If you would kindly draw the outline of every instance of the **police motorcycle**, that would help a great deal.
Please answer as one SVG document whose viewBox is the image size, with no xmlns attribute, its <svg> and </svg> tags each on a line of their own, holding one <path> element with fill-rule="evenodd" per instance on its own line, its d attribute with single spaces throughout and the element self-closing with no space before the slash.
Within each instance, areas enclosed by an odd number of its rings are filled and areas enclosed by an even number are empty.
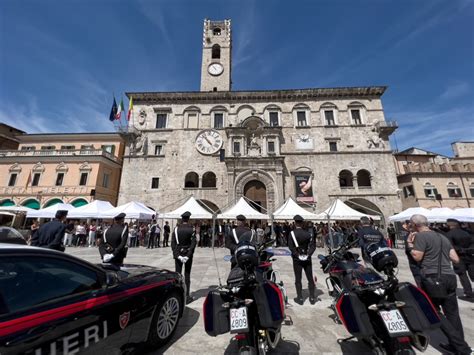
<svg viewBox="0 0 474 355">
<path fill-rule="evenodd" d="M 357 238 L 355 241 L 345 243 L 325 256 L 318 255 L 324 273 L 329 275 L 325 281 L 333 300 L 331 307 L 335 313 L 337 320 L 342 322 L 352 336 L 342 342 L 355 338 L 369 346 L 375 354 L 415 354 L 414 348 L 420 351 L 425 351 L 429 343 L 427 330 L 437 328 L 441 323 L 437 312 L 430 299 L 422 290 L 407 282 L 399 282 L 395 274 L 395 270 L 398 265 L 398 260 L 394 252 L 389 248 L 380 246 L 376 243 L 368 244 L 364 251 L 374 269 L 362 265 L 359 261 L 359 255 L 350 251 L 358 242 Z"/>
<path fill-rule="evenodd" d="M 273 253 L 265 249 L 274 243 L 274 239 L 256 246 L 246 241 L 239 242 L 235 254 L 237 266 L 232 269 L 227 280 L 227 284 L 209 292 L 205 300 L 203 308 L 205 330 L 208 335 L 215 336 L 226 333 L 234 334 L 240 354 L 264 354 L 276 348 L 281 338 L 281 326 L 285 318 L 285 306 L 287 298 L 283 282 L 277 280 L 278 274 L 272 269 Z"/>
</svg>

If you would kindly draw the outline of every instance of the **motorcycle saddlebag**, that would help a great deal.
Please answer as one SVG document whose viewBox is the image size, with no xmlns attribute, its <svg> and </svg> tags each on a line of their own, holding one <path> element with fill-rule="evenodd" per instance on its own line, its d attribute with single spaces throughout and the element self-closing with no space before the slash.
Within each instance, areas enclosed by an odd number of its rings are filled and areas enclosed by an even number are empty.
<svg viewBox="0 0 474 355">
<path fill-rule="evenodd" d="M 343 292 L 340 296 L 336 304 L 336 309 L 339 317 L 342 321 L 348 331 L 357 338 L 364 338 L 372 336 L 376 333 L 375 332 L 370 321 L 367 308 L 355 293 L 351 292 Z"/>
<path fill-rule="evenodd" d="M 204 324 L 206 333 L 211 336 L 215 336 L 226 333 L 230 331 L 230 319 L 229 310 L 222 307 L 222 306 L 225 301 L 222 296 L 217 290 L 209 292 L 204 302 L 203 307 Z"/>
<path fill-rule="evenodd" d="M 440 324 L 440 319 L 436 310 L 428 296 L 421 290 L 415 286 L 409 283 L 400 283 L 398 289 L 395 293 L 395 300 L 404 302 L 405 306 L 401 308 L 401 310 L 407 321 L 411 330 L 419 332 L 429 329 L 437 328 Z"/>
<path fill-rule="evenodd" d="M 283 294 L 278 285 L 270 281 L 265 281 L 254 289 L 253 293 L 257 308 L 261 326 L 267 328 L 278 328 L 285 318 L 285 306 Z"/>
</svg>

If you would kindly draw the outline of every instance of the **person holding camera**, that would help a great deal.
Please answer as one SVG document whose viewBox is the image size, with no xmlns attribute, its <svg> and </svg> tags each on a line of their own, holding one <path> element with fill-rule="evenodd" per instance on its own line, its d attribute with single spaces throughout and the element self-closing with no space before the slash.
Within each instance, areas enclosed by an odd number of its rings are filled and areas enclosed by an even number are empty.
<svg viewBox="0 0 474 355">
<path fill-rule="evenodd" d="M 304 218 L 299 215 L 294 215 L 295 226 L 294 230 L 290 232 L 288 239 L 288 245 L 292 255 L 295 280 L 295 284 L 297 296 L 294 300 L 297 304 L 303 305 L 304 301 L 302 294 L 302 271 L 304 270 L 308 281 L 309 295 L 310 293 L 309 299 L 311 304 L 316 304 L 315 291 L 315 283 L 313 278 L 312 263 L 311 257 L 316 248 L 315 241 L 314 239 L 308 231 L 303 229 Z"/>
<path fill-rule="evenodd" d="M 175 261 L 175 272 L 182 274 L 183 264 L 185 269 L 184 273 L 186 288 L 186 303 L 190 303 L 193 299 L 190 295 L 190 282 L 193 259 L 193 256 L 197 242 L 195 232 L 193 226 L 189 222 L 191 214 L 188 210 L 181 215 L 182 223 L 174 229 L 171 242 L 171 247 Z"/>
<path fill-rule="evenodd" d="M 438 344 L 445 350 L 458 354 L 471 354 L 471 350 L 464 338 L 463 326 L 461 322 L 456 294 L 457 280 L 450 262 L 459 263 L 459 257 L 448 239 L 440 233 L 431 230 L 428 226 L 428 221 L 426 217 L 422 215 L 416 214 L 411 217 L 409 228 L 411 232 L 407 239 L 408 251 L 415 261 L 419 262 L 422 274 L 421 283 L 421 287 L 427 294 L 438 309 L 441 321 L 441 329 L 449 341 L 449 344 Z"/>
<path fill-rule="evenodd" d="M 127 244 L 129 235 L 128 226 L 124 221 L 125 217 L 125 213 L 121 213 L 114 217 L 114 222 L 103 234 L 102 241 L 99 247 L 99 252 L 104 263 L 109 263 L 118 267 L 122 266 L 128 250 Z"/>
</svg>

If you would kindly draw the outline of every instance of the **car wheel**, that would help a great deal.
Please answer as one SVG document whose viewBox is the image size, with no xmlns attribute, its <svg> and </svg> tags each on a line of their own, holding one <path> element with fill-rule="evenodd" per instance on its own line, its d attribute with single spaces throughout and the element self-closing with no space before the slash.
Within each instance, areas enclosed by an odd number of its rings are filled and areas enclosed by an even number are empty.
<svg viewBox="0 0 474 355">
<path fill-rule="evenodd" d="M 150 328 L 150 333 L 148 339 L 148 344 L 154 347 L 158 347 L 164 345 L 173 335 L 177 328 L 182 305 L 178 295 L 173 293 L 166 297 L 164 301 L 157 307 L 153 316 Z"/>
</svg>

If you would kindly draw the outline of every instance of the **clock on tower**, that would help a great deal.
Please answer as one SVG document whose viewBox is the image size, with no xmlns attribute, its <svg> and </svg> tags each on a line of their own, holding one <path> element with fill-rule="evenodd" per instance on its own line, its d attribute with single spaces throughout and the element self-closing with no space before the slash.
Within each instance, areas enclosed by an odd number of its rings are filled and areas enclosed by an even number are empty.
<svg viewBox="0 0 474 355">
<path fill-rule="evenodd" d="M 231 20 L 215 21 L 204 19 L 203 44 L 201 78 L 201 91 L 230 91 L 231 87 Z"/>
</svg>

